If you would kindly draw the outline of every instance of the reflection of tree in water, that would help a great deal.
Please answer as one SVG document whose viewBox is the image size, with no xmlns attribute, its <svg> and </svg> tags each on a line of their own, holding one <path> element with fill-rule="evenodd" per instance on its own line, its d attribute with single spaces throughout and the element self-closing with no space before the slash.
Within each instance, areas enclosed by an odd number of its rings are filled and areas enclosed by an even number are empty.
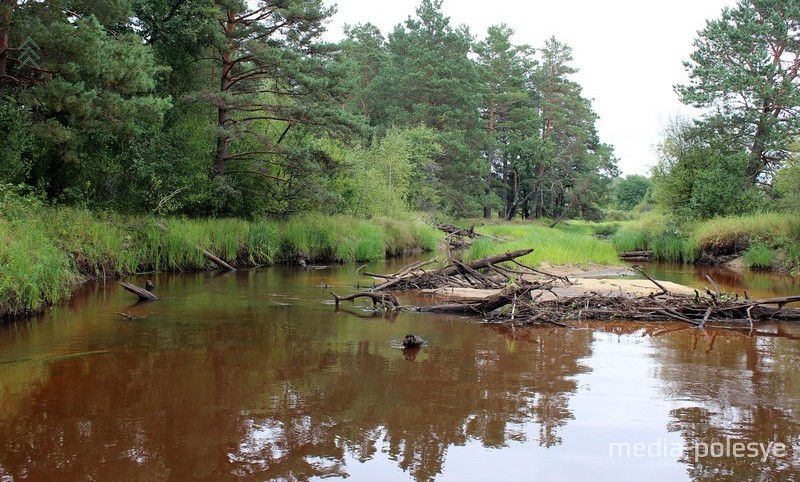
<svg viewBox="0 0 800 482">
<path fill-rule="evenodd" d="M 579 361 L 590 354 L 592 334 L 585 331 L 538 329 L 500 336 L 485 329 L 448 328 L 443 332 L 458 343 L 431 343 L 412 362 L 387 344 L 361 341 L 355 328 L 335 328 L 331 319 L 312 323 L 285 324 L 279 323 L 218 325 L 202 330 L 181 330 L 174 327 L 159 327 L 160 338 L 171 338 L 169 350 L 150 352 L 133 344 L 109 354 L 68 360 L 50 365 L 50 374 L 16 413 L 0 413 L 0 472 L 37 479 L 154 480 L 218 480 L 345 475 L 347 457 L 366 462 L 380 449 L 417 479 L 426 480 L 441 472 L 447 448 L 479 439 L 487 447 L 502 447 L 510 441 L 527 441 L 523 425 L 533 422 L 539 426 L 538 444 L 549 447 L 560 443 L 558 431 L 571 417 L 567 401 L 576 388 L 573 376 L 585 370 Z"/>
<path fill-rule="evenodd" d="M 758 337 L 722 330 L 691 330 L 654 338 L 659 369 L 658 376 L 667 383 L 665 390 L 670 398 L 692 400 L 689 405 L 672 411 L 670 430 L 681 432 L 687 449 L 682 460 L 688 467 L 688 473 L 695 481 L 738 480 L 789 480 L 800 471 L 800 454 L 796 446 L 800 432 L 800 381 L 795 372 L 800 357 L 800 346 L 795 339 L 780 337 Z M 726 443 L 726 437 L 734 442 L 780 442 L 787 445 L 788 457 L 781 459 L 770 457 L 764 462 L 760 457 L 706 457 L 695 460 L 695 444 Z M 778 327 L 779 334 L 789 327 Z"/>
</svg>

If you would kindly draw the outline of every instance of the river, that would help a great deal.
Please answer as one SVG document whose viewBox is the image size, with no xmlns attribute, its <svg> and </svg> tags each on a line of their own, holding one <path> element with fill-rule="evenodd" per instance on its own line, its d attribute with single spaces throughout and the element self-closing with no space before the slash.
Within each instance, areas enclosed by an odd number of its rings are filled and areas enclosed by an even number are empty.
<svg viewBox="0 0 800 482">
<path fill-rule="evenodd" d="M 576 330 L 544 325 L 516 330 L 481 324 L 476 319 L 425 314 L 375 315 L 347 302 L 338 312 L 330 301 L 329 291 L 345 294 L 356 290 L 355 265 L 334 265 L 322 270 L 283 266 L 225 274 L 165 274 L 152 277 L 162 301 L 132 305 L 132 296 L 113 283 L 84 285 L 72 300 L 32 320 L 0 326 L 0 481 L 312 480 L 343 477 L 353 480 L 555 480 L 630 481 L 792 480 L 800 474 L 800 327 L 792 324 L 759 326 L 759 334 L 727 329 L 699 330 L 676 323 L 593 323 Z M 800 282 L 787 277 L 757 274 L 742 277 L 714 269 L 710 272 L 723 287 L 748 290 L 751 296 L 798 294 Z M 658 278 L 703 287 L 705 271 L 692 267 L 654 265 L 647 268 Z M 406 333 L 421 335 L 430 344 L 411 353 L 397 348 Z M 399 259 L 370 264 L 368 271 L 392 271 L 410 260 Z M 426 300 L 405 295 L 401 301 L 419 304 Z M 125 322 L 117 311 L 140 317 Z"/>
</svg>

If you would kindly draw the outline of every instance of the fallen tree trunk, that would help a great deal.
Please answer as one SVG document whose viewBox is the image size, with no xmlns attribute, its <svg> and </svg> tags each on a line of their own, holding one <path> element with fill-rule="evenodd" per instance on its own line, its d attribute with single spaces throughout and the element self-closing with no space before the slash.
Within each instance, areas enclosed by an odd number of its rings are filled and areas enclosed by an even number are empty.
<svg viewBox="0 0 800 482">
<path fill-rule="evenodd" d="M 457 302 L 410 308 L 410 311 L 440 313 L 486 314 L 513 303 L 527 296 L 534 289 L 538 289 L 538 285 L 525 285 L 508 290 L 507 289 L 478 301 L 468 302 Z"/>
<path fill-rule="evenodd" d="M 628 252 L 621 252 L 617 255 L 623 259 L 629 258 L 644 259 L 651 259 L 655 256 L 653 251 L 630 251 Z"/>
<path fill-rule="evenodd" d="M 508 252 L 502 254 L 481 259 L 460 266 L 460 263 L 456 264 L 440 269 L 437 273 L 446 276 L 451 276 L 463 272 L 464 270 L 463 266 L 473 270 L 479 270 L 504 262 L 513 260 L 531 253 L 534 250 L 532 249 L 527 249 Z"/>
<path fill-rule="evenodd" d="M 157 296 L 145 289 L 129 283 L 123 282 L 119 282 L 120 286 L 121 286 L 126 290 L 138 296 L 140 300 L 153 301 L 160 300 Z"/>
<path fill-rule="evenodd" d="M 442 231 L 450 235 L 463 236 L 473 238 L 480 235 L 474 231 L 474 224 L 468 229 L 461 228 L 453 225 L 445 224 L 433 223 L 432 225 Z"/>
<path fill-rule="evenodd" d="M 497 241 L 504 241 L 503 239 L 488 235 L 477 233 L 474 229 L 474 225 L 471 225 L 469 229 L 460 228 L 454 225 L 444 224 L 432 223 L 433 226 L 448 234 L 448 236 L 458 236 L 472 238 L 478 237 L 496 240 Z"/>
<path fill-rule="evenodd" d="M 211 261 L 219 267 L 223 268 L 229 271 L 236 271 L 236 268 L 235 268 L 220 258 L 216 256 L 208 251 L 202 248 L 198 247 L 199 250 L 203 253 L 204 257 Z"/>
</svg>

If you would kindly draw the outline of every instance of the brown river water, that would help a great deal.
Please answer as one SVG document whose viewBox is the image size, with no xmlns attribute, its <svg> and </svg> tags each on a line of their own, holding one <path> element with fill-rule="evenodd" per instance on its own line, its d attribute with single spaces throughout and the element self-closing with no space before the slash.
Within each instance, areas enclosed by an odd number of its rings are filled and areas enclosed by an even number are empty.
<svg viewBox="0 0 800 482">
<path fill-rule="evenodd" d="M 358 304 L 331 305 L 329 291 L 345 294 L 355 290 L 357 265 L 338 265 L 316 271 L 284 266 L 220 275 L 209 273 L 154 276 L 159 302 L 132 305 L 132 296 L 113 283 L 86 285 L 70 301 L 33 320 L 0 326 L 0 481 L 155 481 L 312 480 L 347 477 L 356 481 L 421 480 L 550 480 L 633 481 L 800 480 L 800 325 L 761 325 L 756 331 L 723 329 L 700 330 L 673 323 L 593 323 L 577 329 L 543 326 L 513 330 L 464 317 L 406 313 L 398 316 L 372 316 Z M 713 269 L 711 273 L 724 288 L 747 289 L 752 297 L 800 293 L 800 280 L 763 274 L 736 275 Z M 701 268 L 654 264 L 647 269 L 658 278 L 701 287 L 705 284 Z M 430 344 L 411 353 L 397 347 L 407 332 L 423 336 Z M 411 260 L 399 259 L 369 265 L 369 271 L 391 271 Z M 401 301 L 421 305 L 429 300 L 405 295 Z M 143 318 L 127 322 L 114 312 L 125 312 Z"/>
</svg>

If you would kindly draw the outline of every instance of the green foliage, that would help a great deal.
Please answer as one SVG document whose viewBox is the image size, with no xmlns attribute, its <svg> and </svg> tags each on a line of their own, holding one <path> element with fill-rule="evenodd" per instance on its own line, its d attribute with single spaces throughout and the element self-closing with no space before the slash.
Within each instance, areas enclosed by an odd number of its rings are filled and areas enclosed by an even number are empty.
<svg viewBox="0 0 800 482">
<path fill-rule="evenodd" d="M 719 19 L 709 20 L 694 42 L 695 50 L 686 65 L 690 78 L 690 84 L 676 87 L 684 103 L 708 110 L 702 124 L 722 131 L 727 144 L 746 158 L 743 168 L 746 177 L 753 183 L 777 167 L 786 156 L 790 144 L 800 131 L 800 123 L 796 111 L 800 103 L 800 87 L 797 69 L 786 58 L 797 56 L 800 52 L 800 45 L 796 42 L 794 31 L 800 18 L 800 4 L 794 1 L 776 0 L 741 0 L 735 7 L 724 8 Z"/>
<path fill-rule="evenodd" d="M 700 250 L 706 252 L 717 252 L 728 253 L 742 251 L 750 245 L 757 242 L 767 243 L 783 239 L 791 239 L 791 230 L 793 213 L 761 213 L 756 215 L 722 217 L 706 221 L 698 224 L 694 231 Z"/>
<path fill-rule="evenodd" d="M 750 246 L 744 253 L 744 264 L 751 269 L 770 269 L 773 259 L 773 252 L 768 245 L 757 243 Z"/>
<path fill-rule="evenodd" d="M 614 235 L 612 239 L 612 242 L 615 248 L 620 252 L 638 251 L 647 249 L 648 245 L 648 238 L 646 233 L 639 230 L 625 227 L 618 230 Z"/>
<path fill-rule="evenodd" d="M 24 229 L 19 221 L 11 222 L 5 219 L 0 219 L 0 237 L 6 241 L 0 245 L 0 314 L 18 313 L 39 308 L 42 304 L 52 302 L 68 294 L 71 278 L 62 275 L 69 270 L 69 260 L 65 253 L 58 249 L 51 240 L 44 235 L 44 228 L 39 224 L 26 223 Z"/>
<path fill-rule="evenodd" d="M 437 134 L 424 126 L 411 129 L 390 129 L 384 137 L 375 140 L 371 147 L 355 151 L 346 151 L 338 153 L 350 164 L 350 169 L 343 171 L 338 181 L 333 185 L 333 189 L 340 193 L 344 202 L 342 210 L 362 217 L 377 216 L 396 217 L 406 212 L 424 207 L 432 208 L 437 200 L 437 187 L 435 178 L 431 179 L 428 175 L 433 168 L 434 156 L 440 152 L 440 147 L 436 142 Z"/>
<path fill-rule="evenodd" d="M 30 151 L 33 146 L 32 120 L 28 111 L 12 102 L 0 103 L 0 131 L 4 135 L 3 146 L 0 150 L 0 183 L 19 183 L 25 180 L 30 171 L 32 163 L 30 156 Z"/>
<path fill-rule="evenodd" d="M 776 176 L 775 190 L 778 196 L 780 205 L 786 209 L 796 209 L 800 204 L 800 160 L 792 156 L 778 172 Z"/>
<path fill-rule="evenodd" d="M 647 200 L 648 195 L 652 192 L 652 183 L 649 178 L 639 175 L 630 175 L 623 178 L 619 178 L 614 182 L 613 186 L 615 202 L 617 207 L 622 210 L 631 210 L 637 205 Z"/>
<path fill-rule="evenodd" d="M 690 225 L 679 225 L 660 214 L 653 212 L 642 216 L 634 221 L 622 223 L 612 239 L 613 244 L 617 251 L 621 252 L 647 250 L 653 251 L 655 258 L 659 260 L 677 262 L 693 262 L 698 258 L 699 254 L 697 241 Z"/>
<path fill-rule="evenodd" d="M 762 193 L 754 186 L 748 172 L 749 161 L 741 151 L 733 151 L 719 137 L 683 122 L 673 127 L 662 144 L 660 153 L 661 159 L 653 171 L 654 198 L 657 203 L 681 217 L 690 218 L 709 218 L 720 216 L 746 214 L 762 208 L 765 204 Z"/>
<path fill-rule="evenodd" d="M 274 213 L 284 215 L 307 210 L 307 204 L 329 191 L 326 184 L 339 167 L 317 143 L 320 137 L 347 139 L 358 134 L 363 120 L 341 106 L 345 101 L 345 79 L 337 58 L 338 46 L 323 42 L 320 38 L 325 23 L 335 9 L 318 0 L 282 0 L 250 4 L 246 2 L 222 2 L 220 8 L 216 41 L 210 46 L 217 63 L 212 71 L 217 78 L 218 89 L 209 103 L 216 110 L 215 150 L 209 156 L 219 197 L 214 210 L 225 215 L 248 210 L 249 215 L 269 207 Z M 254 206 L 248 191 L 274 191 L 279 202 L 273 206 Z M 241 180 L 255 176 L 259 181 Z"/>
<path fill-rule="evenodd" d="M 436 207 L 464 214 L 474 213 L 479 207 L 478 197 L 482 194 L 481 185 L 473 181 L 482 173 L 478 150 L 479 141 L 477 113 L 480 101 L 481 88 L 475 63 L 470 59 L 471 37 L 465 27 L 453 28 L 441 11 L 441 0 L 423 0 L 417 11 L 417 16 L 396 27 L 389 35 L 385 62 L 372 82 L 372 89 L 377 95 L 370 100 L 370 122 L 382 131 L 395 127 L 407 127 L 424 126 L 436 132 L 435 142 L 442 147 L 435 167 L 424 174 L 437 185 L 438 197 L 428 193 L 420 200 L 425 203 L 438 200 Z"/>
<path fill-rule="evenodd" d="M 482 198 L 484 217 L 490 219 L 492 211 L 501 207 L 505 201 L 497 193 L 498 187 L 509 184 L 509 163 L 512 159 L 512 143 L 527 130 L 529 136 L 538 136 L 537 130 L 532 128 L 538 122 L 538 114 L 533 107 L 533 95 L 527 88 L 531 71 L 536 63 L 532 59 L 533 51 L 528 45 L 514 46 L 511 41 L 513 30 L 503 24 L 489 27 L 486 38 L 474 46 L 477 59 L 479 78 L 484 87 L 484 93 L 480 110 L 485 143 L 483 154 L 487 162 L 485 194 Z"/>
<path fill-rule="evenodd" d="M 669 234 L 649 240 L 647 247 L 652 250 L 655 258 L 663 261 L 692 263 L 697 259 L 697 250 L 696 241 L 690 237 L 683 237 L 672 234 Z"/>
<path fill-rule="evenodd" d="M 40 198 L 14 186 L 0 185 L 0 252 L 0 316 L 37 309 L 67 296 L 73 283 L 83 277 L 104 278 L 145 271 L 176 271 L 205 269 L 211 266 L 201 250 L 208 250 L 230 262 L 247 266 L 294 260 L 301 256 L 318 261 L 371 261 L 410 251 L 435 249 L 442 236 L 437 230 L 409 215 L 402 219 L 378 218 L 371 220 L 358 219 L 348 216 L 329 216 L 310 214 L 294 217 L 282 223 L 264 220 L 251 222 L 230 218 L 205 219 L 134 217 L 67 207 L 46 207 Z"/>
<path fill-rule="evenodd" d="M 773 265 L 791 265 L 796 263 L 797 247 L 800 243 L 800 217 L 791 213 L 762 213 L 755 215 L 720 217 L 709 220 L 692 222 L 681 221 L 680 225 L 657 213 L 651 213 L 635 221 L 624 223 L 614 236 L 612 242 L 618 251 L 652 250 L 657 260 L 691 262 L 705 256 L 715 257 L 742 254 L 746 257 L 745 264 L 762 267 Z M 760 262 L 767 258 L 764 247 L 770 254 L 767 262 Z"/>
</svg>

